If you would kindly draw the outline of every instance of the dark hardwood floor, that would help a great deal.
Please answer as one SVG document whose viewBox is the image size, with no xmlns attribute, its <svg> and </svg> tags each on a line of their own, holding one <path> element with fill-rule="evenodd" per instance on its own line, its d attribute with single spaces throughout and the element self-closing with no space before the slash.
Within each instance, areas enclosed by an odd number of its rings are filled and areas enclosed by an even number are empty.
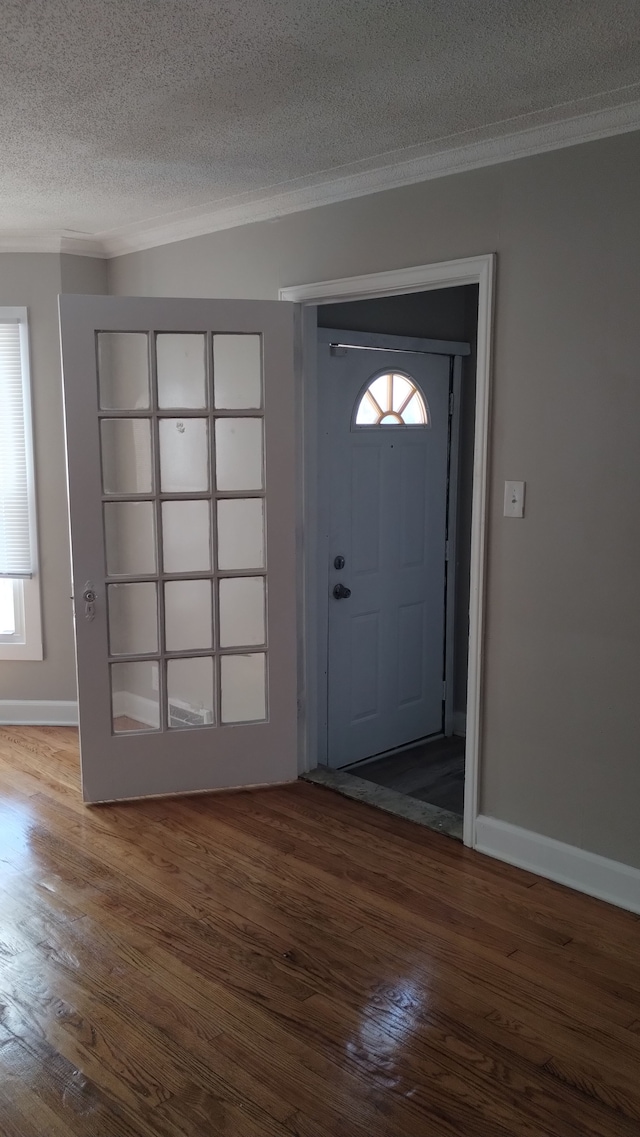
<svg viewBox="0 0 640 1137">
<path fill-rule="evenodd" d="M 0 1128 L 1 1137 L 462 1137 L 633 1137 L 640 1135 L 640 924 L 634 916 L 484 857 L 442 836 L 310 784 L 253 792 L 86 808 L 79 801 L 76 734 L 63 728 L 4 728 L 0 733 Z"/>
<path fill-rule="evenodd" d="M 464 768 L 465 738 L 453 736 L 423 743 L 405 751 L 348 768 L 347 772 L 374 783 L 462 816 L 464 808 Z"/>
</svg>

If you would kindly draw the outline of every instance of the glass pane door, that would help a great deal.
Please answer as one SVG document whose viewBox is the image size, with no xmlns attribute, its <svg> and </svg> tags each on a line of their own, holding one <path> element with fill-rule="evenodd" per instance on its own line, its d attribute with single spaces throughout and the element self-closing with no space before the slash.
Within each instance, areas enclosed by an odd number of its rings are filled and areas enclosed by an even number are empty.
<svg viewBox="0 0 640 1137">
<path fill-rule="evenodd" d="M 264 553 L 264 413 L 261 335 L 214 333 L 127 333 L 103 331 L 97 333 L 98 379 L 112 726 L 113 732 L 210 729 L 220 723 L 264 721 L 268 712 L 266 620 L 267 577 Z M 227 522 L 221 558 L 217 528 L 220 513 Z M 222 658 L 227 656 L 224 706 L 222 698 Z M 230 693 L 235 674 L 248 676 Z"/>
<path fill-rule="evenodd" d="M 295 776 L 295 634 L 293 342 L 290 304 L 61 297 L 83 765 L 88 800 L 140 792 L 166 792 L 277 780 Z M 85 386 L 81 393 L 77 359 L 94 360 L 96 396 L 92 413 Z M 261 750 L 260 735 L 290 739 L 290 753 L 277 761 Z M 238 729 L 248 726 L 243 761 L 236 760 Z M 87 415 L 95 420 L 96 454 L 89 453 Z M 79 303 L 86 309 L 84 321 L 71 313 Z M 92 472 L 99 476 L 92 501 Z"/>
</svg>

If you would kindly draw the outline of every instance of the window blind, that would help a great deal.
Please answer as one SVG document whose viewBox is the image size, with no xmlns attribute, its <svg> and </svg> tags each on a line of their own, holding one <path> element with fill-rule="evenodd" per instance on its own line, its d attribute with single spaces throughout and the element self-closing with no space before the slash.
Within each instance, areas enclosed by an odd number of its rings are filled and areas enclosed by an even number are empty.
<svg viewBox="0 0 640 1137">
<path fill-rule="evenodd" d="M 31 577 L 34 570 L 32 532 L 31 451 L 27 428 L 29 417 L 26 404 L 27 386 L 24 373 L 20 323 L 16 320 L 7 321 L 0 318 L 0 577 Z"/>
</svg>

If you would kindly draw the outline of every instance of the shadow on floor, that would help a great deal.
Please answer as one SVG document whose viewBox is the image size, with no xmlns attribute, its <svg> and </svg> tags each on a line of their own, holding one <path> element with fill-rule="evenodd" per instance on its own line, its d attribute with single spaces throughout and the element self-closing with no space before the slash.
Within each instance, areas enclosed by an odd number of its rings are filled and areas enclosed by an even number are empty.
<svg viewBox="0 0 640 1137">
<path fill-rule="evenodd" d="M 454 736 L 423 743 L 411 749 L 389 756 L 385 756 L 358 766 L 348 767 L 345 772 L 450 812 L 457 814 L 462 818 L 464 798 L 464 765 L 465 739 Z"/>
<path fill-rule="evenodd" d="M 303 775 L 304 779 L 327 786 L 343 795 L 376 807 L 457 839 L 462 839 L 463 818 L 464 764 L 464 739 L 455 737 L 422 744 L 400 754 L 380 758 L 363 765 L 337 770 L 322 765 Z"/>
</svg>

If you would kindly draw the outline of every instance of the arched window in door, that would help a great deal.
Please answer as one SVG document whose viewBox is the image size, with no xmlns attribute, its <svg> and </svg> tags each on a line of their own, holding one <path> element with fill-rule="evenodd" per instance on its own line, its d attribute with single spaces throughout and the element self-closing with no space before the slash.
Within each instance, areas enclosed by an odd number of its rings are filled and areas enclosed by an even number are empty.
<svg viewBox="0 0 640 1137">
<path fill-rule="evenodd" d="M 356 427 L 387 426 L 429 426 L 430 422 L 427 404 L 417 385 L 408 373 L 390 372 L 379 374 L 370 381 L 359 397 L 353 422 Z"/>
</svg>

